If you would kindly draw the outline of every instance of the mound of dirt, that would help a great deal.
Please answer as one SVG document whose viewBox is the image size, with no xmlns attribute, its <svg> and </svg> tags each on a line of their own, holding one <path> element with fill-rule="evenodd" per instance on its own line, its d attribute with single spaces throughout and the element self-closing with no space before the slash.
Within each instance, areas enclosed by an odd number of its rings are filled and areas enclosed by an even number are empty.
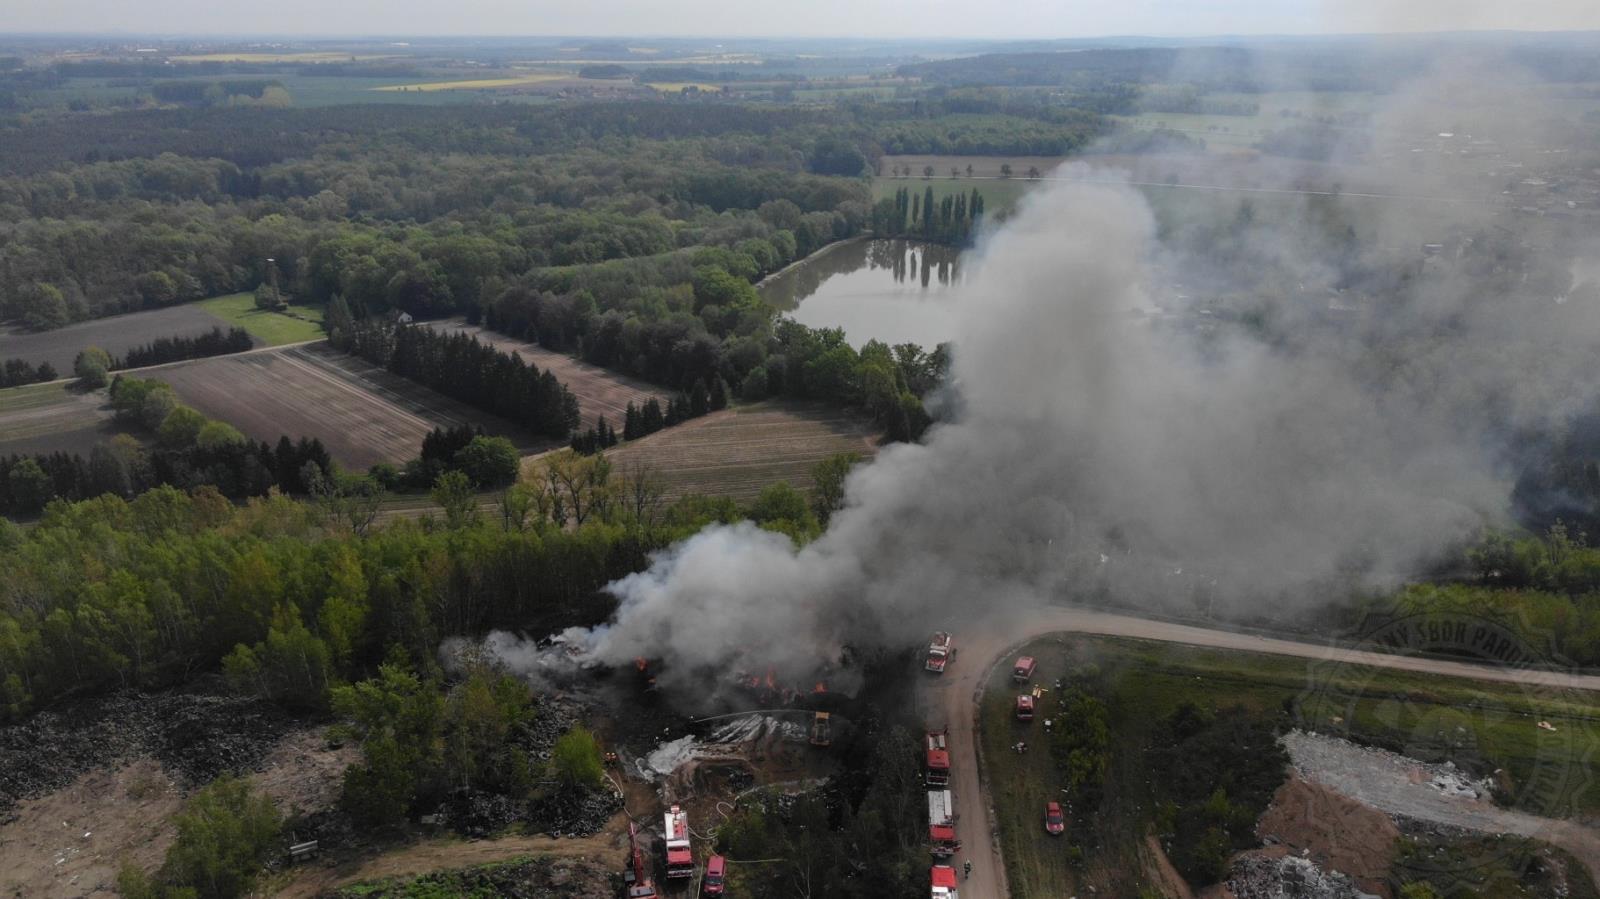
<svg viewBox="0 0 1600 899">
<path fill-rule="evenodd" d="M 1244 853 L 1235 860 L 1227 882 L 1229 894 L 1237 899 L 1369 899 L 1369 894 L 1358 889 L 1346 875 L 1323 868 L 1307 858 L 1287 855 L 1275 855 L 1264 853 Z"/>
<path fill-rule="evenodd" d="M 1266 843 L 1284 845 L 1295 855 L 1309 859 L 1321 869 L 1346 874 L 1365 892 L 1387 897 L 1386 878 L 1395 859 L 1400 830 L 1388 815 L 1293 774 L 1275 793 L 1270 805 L 1257 824 L 1257 835 Z"/>
</svg>

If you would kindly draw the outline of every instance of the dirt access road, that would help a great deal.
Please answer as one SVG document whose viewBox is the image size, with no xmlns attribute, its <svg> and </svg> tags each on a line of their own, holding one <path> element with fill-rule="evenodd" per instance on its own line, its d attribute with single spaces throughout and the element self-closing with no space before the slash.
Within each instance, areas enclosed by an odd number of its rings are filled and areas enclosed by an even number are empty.
<svg viewBox="0 0 1600 899">
<path fill-rule="evenodd" d="M 304 869 L 273 895 L 279 899 L 309 899 L 355 883 L 390 878 L 409 878 L 446 870 L 508 861 L 527 856 L 580 856 L 613 859 L 619 855 L 619 840 L 626 845 L 626 835 L 619 835 L 617 822 L 613 821 L 604 831 L 591 837 L 556 839 L 541 835 L 519 835 L 472 841 L 449 838 L 429 840 L 375 856 L 360 857 L 335 866 Z"/>
<path fill-rule="evenodd" d="M 1600 691 L 1600 676 L 1495 668 L 1442 660 L 1406 657 L 1207 629 L 1079 608 L 1055 606 L 992 617 L 956 633 L 957 656 L 943 676 L 928 675 L 923 702 L 923 715 L 930 728 L 949 727 L 953 790 L 964 850 L 953 862 L 958 869 L 969 860 L 973 866 L 972 876 L 960 886 L 963 899 L 1003 899 L 1009 895 L 989 794 L 979 775 L 977 728 L 977 698 L 995 665 L 1009 663 L 1009 651 L 1020 644 L 1049 634 L 1063 632 L 1142 639 L 1219 649 L 1253 652 L 1486 681 L 1594 691 Z"/>
</svg>

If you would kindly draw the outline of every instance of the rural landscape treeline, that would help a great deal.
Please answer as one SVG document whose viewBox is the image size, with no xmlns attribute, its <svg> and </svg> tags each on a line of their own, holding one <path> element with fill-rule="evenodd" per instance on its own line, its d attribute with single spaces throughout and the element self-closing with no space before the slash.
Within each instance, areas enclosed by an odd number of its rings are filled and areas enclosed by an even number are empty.
<svg viewBox="0 0 1600 899">
<path fill-rule="evenodd" d="M 1582 848 L 1600 806 L 1591 693 L 1503 682 L 1536 667 L 1541 684 L 1600 672 L 1600 411 L 1591 365 L 1600 289 L 1590 227 L 1600 199 L 1600 55 L 1592 38 L 1541 36 L 1065 41 L 533 38 L 346 40 L 0 37 L 0 892 L 223 899 L 288 891 L 339 898 L 605 894 L 686 882 L 707 895 L 873 897 L 1044 895 L 1177 896 L 1222 889 L 1253 899 L 1312 884 L 1322 899 L 1600 896 Z M 1392 554 L 1376 521 L 1316 521 L 1317 546 L 1288 545 L 1304 509 L 1413 511 L 1344 496 L 1393 477 L 1418 490 L 1439 530 Z M 1271 646 L 1350 647 L 1403 656 L 1410 671 L 1237 649 L 1241 632 Z M 1109 356 L 1137 345 L 1198 383 L 1177 385 Z M 692 815 L 690 873 L 666 851 L 675 808 Z M 1356 782 L 1382 764 L 1407 772 L 1374 799 L 1326 773 Z M 1103 621 L 1112 638 L 1049 630 L 1032 619 Z M 1497 683 L 1458 678 L 1460 664 L 1493 666 Z M 1316 417 L 1377 427 L 1312 433 Z M 1431 790 L 1404 814 L 1381 804 Z M 1466 823 L 1436 814 L 1470 801 Z"/>
</svg>

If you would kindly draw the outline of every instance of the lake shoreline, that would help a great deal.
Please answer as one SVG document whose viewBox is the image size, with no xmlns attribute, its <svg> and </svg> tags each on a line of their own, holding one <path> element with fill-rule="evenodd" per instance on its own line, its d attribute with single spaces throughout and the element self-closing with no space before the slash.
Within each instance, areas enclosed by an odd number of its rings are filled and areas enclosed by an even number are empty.
<svg viewBox="0 0 1600 899">
<path fill-rule="evenodd" d="M 767 285 L 774 280 L 830 252 L 853 243 L 878 239 L 872 232 L 868 231 L 848 238 L 831 242 L 820 247 L 811 253 L 765 276 L 754 285 L 758 290 Z"/>
</svg>

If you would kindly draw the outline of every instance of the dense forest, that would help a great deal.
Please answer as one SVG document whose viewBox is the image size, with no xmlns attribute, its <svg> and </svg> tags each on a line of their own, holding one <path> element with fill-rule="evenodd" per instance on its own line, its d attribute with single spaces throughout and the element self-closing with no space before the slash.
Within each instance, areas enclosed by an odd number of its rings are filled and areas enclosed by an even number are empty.
<svg viewBox="0 0 1600 899">
<path fill-rule="evenodd" d="M 948 152 L 1068 153 L 1100 131 L 1098 115 L 1067 107 L 1017 104 L 966 96 L 948 102 L 970 112 L 952 113 L 940 99 L 893 106 L 863 104 L 831 110 L 650 104 L 516 108 L 359 107 L 346 110 L 156 110 L 91 117 L 63 116 L 0 123 L 8 151 L 0 167 L 0 316 L 38 328 L 254 288 L 265 279 L 265 259 L 276 258 L 288 292 L 319 302 L 339 292 L 359 315 L 394 307 L 425 315 L 472 309 L 515 278 L 578 279 L 568 269 L 630 258 L 668 263 L 675 251 L 766 241 L 773 249 L 747 249 L 762 273 L 866 226 L 872 205 L 862 176 L 882 153 Z M 779 201 L 790 204 L 757 216 L 758 208 Z"/>
</svg>

